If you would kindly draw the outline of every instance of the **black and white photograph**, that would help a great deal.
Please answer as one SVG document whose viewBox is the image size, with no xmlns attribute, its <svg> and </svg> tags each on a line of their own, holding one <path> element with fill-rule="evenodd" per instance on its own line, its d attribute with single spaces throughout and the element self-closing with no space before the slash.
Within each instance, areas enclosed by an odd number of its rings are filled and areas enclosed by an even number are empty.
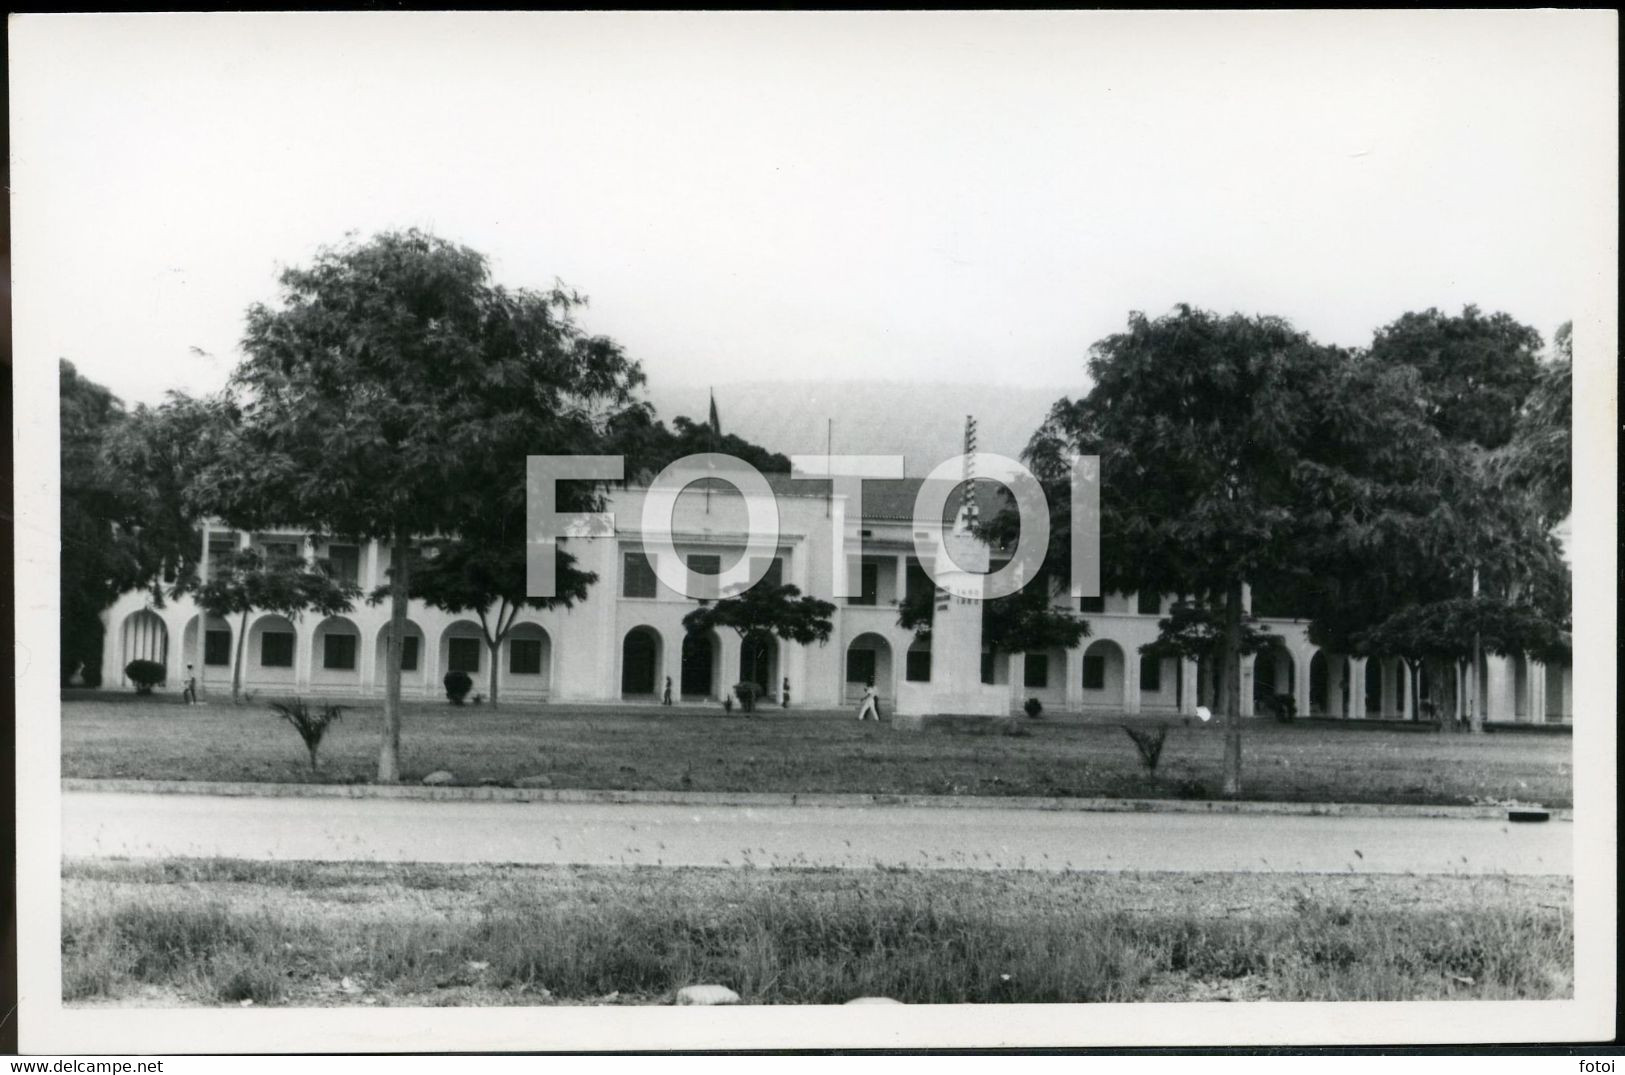
<svg viewBox="0 0 1625 1075">
<path fill-rule="evenodd" d="M 1614 12 L 1510 11 L 281 13 L 12 15 L 9 36 L 20 1049 L 43 1054 L 535 1052 L 1430 1045 L 1607 1041 L 1615 1035 L 1618 59 Z"/>
</svg>

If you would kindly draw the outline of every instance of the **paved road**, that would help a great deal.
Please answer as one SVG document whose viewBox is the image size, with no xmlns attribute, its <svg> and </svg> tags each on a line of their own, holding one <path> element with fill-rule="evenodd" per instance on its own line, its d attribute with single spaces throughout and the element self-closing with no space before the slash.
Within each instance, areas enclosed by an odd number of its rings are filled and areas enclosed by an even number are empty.
<svg viewBox="0 0 1625 1075">
<path fill-rule="evenodd" d="M 264 798 L 65 792 L 63 854 L 75 857 L 233 857 L 257 859 L 726 866 L 800 866 L 948 868 L 1300 872 L 1572 874 L 1572 823 L 1513 824 L 1498 820 L 1064 812 L 903 807 L 824 808 L 413 801 L 376 799 Z"/>
</svg>

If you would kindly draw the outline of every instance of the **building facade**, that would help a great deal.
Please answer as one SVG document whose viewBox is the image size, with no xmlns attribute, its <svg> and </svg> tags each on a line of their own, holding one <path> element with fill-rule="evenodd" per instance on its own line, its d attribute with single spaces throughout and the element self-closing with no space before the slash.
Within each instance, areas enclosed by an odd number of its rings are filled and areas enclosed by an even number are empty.
<svg viewBox="0 0 1625 1075">
<path fill-rule="evenodd" d="M 980 681 L 999 688 L 1012 713 L 1036 697 L 1047 711 L 1091 715 L 1192 715 L 1200 704 L 1214 707 L 1209 671 L 1194 661 L 1142 656 L 1139 647 L 1154 640 L 1171 598 L 1118 593 L 1095 599 L 1056 598 L 1089 619 L 1092 634 L 1075 647 L 1036 653 L 938 654 L 897 623 L 900 602 L 918 586 L 933 586 L 916 546 L 913 511 L 921 480 L 866 482 L 861 505 L 829 493 L 823 483 L 768 476 L 779 521 L 779 541 L 763 573 L 837 604 L 829 642 L 805 646 L 780 641 L 756 651 L 729 631 L 689 635 L 681 623 L 696 601 L 665 586 L 652 566 L 641 519 L 648 490 L 628 487 L 612 494 L 613 533 L 568 539 L 566 547 L 598 579 L 587 600 L 570 609 L 523 609 L 497 654 L 491 654 L 475 616 L 449 614 L 412 600 L 403 658 L 403 696 L 441 699 L 445 673 L 463 670 L 485 694 L 494 664 L 504 702 L 658 704 L 668 684 L 675 705 L 714 705 L 740 681 L 762 684 L 769 704 L 830 711 L 852 706 L 872 680 L 888 713 L 932 683 L 934 662 L 980 660 Z M 137 657 L 156 661 L 166 668 L 166 689 L 179 691 L 192 665 L 206 694 L 228 690 L 240 642 L 244 690 L 263 696 L 383 696 L 389 605 L 359 602 L 351 613 L 328 617 L 250 613 L 246 620 L 201 619 L 189 597 L 154 605 L 146 592 L 125 593 L 106 613 L 103 686 L 128 685 L 123 668 Z M 1407 719 L 1413 714 L 1405 664 L 1325 652 L 1311 643 L 1302 620 L 1263 618 L 1280 643 L 1243 663 L 1242 707 L 1250 717 L 1266 695 L 1291 695 L 1299 715 Z M 679 495 L 672 515 L 672 552 L 691 572 L 716 576 L 721 593 L 742 581 L 752 566 L 744 555 L 750 499 L 730 487 L 690 487 Z M 1525 659 L 1486 658 L 1478 691 L 1487 721 L 1562 723 L 1572 721 L 1572 671 Z M 324 560 L 369 592 L 386 582 L 390 550 L 379 543 L 316 538 L 295 530 L 244 532 L 211 527 L 205 529 L 205 564 L 236 548 L 254 547 L 268 554 Z M 1470 692 L 1458 673 L 1452 682 L 1422 684 L 1440 716 L 1463 715 Z M 950 520 L 956 506 L 947 487 L 933 490 Z M 834 596 L 850 574 L 857 596 Z M 861 537 L 861 559 L 844 554 Z"/>
</svg>

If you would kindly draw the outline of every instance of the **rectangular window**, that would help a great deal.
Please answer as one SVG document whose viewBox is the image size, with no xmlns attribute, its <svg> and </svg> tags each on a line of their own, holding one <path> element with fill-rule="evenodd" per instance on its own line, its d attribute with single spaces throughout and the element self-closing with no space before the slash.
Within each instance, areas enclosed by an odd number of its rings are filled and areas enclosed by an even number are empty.
<svg viewBox="0 0 1625 1075">
<path fill-rule="evenodd" d="M 851 683 L 867 684 L 874 680 L 876 669 L 876 654 L 874 650 L 860 649 L 853 649 L 848 651 L 846 674 L 846 682 Z"/>
<path fill-rule="evenodd" d="M 483 643 L 480 638 L 453 638 L 449 640 L 448 671 L 458 671 L 468 673 L 477 673 L 480 668 L 480 653 Z"/>
<path fill-rule="evenodd" d="M 851 603 L 855 605 L 873 606 L 877 604 L 878 596 L 878 577 L 879 563 L 866 561 L 859 564 L 860 582 L 860 594 L 850 599 Z"/>
<path fill-rule="evenodd" d="M 685 558 L 689 570 L 694 573 L 713 577 L 721 574 L 721 555 L 709 554 L 690 554 Z"/>
<path fill-rule="evenodd" d="M 922 564 L 914 560 L 908 560 L 905 575 L 905 599 L 913 599 L 918 594 L 934 590 L 935 584 Z"/>
<path fill-rule="evenodd" d="M 1042 689 L 1048 687 L 1048 680 L 1049 662 L 1047 654 L 1038 654 L 1030 653 L 1026 655 L 1024 667 L 1024 686 L 1033 689 Z"/>
<path fill-rule="evenodd" d="M 541 674 L 542 644 L 540 639 L 512 639 L 510 643 L 510 674 L 519 675 L 537 675 Z"/>
<path fill-rule="evenodd" d="M 292 668 L 294 661 L 294 634 L 290 632 L 276 632 L 268 631 L 261 634 L 261 667 Z"/>
<path fill-rule="evenodd" d="M 1082 685 L 1084 689 L 1093 690 L 1103 690 L 1105 686 L 1106 661 L 1104 656 L 1085 656 L 1083 660 Z"/>
<path fill-rule="evenodd" d="M 931 651 L 927 649 L 910 649 L 906 655 L 905 677 L 908 682 L 929 682 L 931 677 Z"/>
<path fill-rule="evenodd" d="M 751 569 L 753 574 L 766 563 L 765 571 L 757 584 L 769 588 L 777 588 L 784 585 L 783 576 L 783 557 L 775 557 L 765 562 L 763 558 L 753 558 L 751 562 Z"/>
<path fill-rule="evenodd" d="M 1140 659 L 1140 676 L 1142 692 L 1160 693 L 1161 687 L 1162 657 L 1147 655 L 1142 655 Z"/>
<path fill-rule="evenodd" d="M 205 635 L 205 647 L 204 662 L 206 666 L 229 666 L 231 662 L 231 632 L 226 629 L 208 629 Z"/>
<path fill-rule="evenodd" d="M 402 671 L 416 671 L 418 667 L 420 639 L 414 635 L 408 635 L 403 639 L 402 652 Z"/>
<path fill-rule="evenodd" d="M 625 552 L 623 559 L 623 596 L 630 598 L 654 598 L 656 594 L 656 575 L 645 554 L 641 551 Z"/>
<path fill-rule="evenodd" d="M 1142 615 L 1160 615 L 1161 609 L 1161 598 L 1159 594 L 1142 592 L 1137 594 L 1137 612 Z"/>
<path fill-rule="evenodd" d="M 238 547 L 238 539 L 234 536 L 217 537 L 211 536 L 208 549 L 209 561 L 208 577 L 212 580 L 218 577 L 221 565 L 225 559 L 235 553 Z"/>
<path fill-rule="evenodd" d="M 357 635 L 330 633 L 324 636 L 323 668 L 329 670 L 354 670 L 356 666 Z"/>
<path fill-rule="evenodd" d="M 267 562 L 294 563 L 302 559 L 301 547 L 298 542 L 288 541 L 264 541 L 261 546 L 261 553 Z"/>
<path fill-rule="evenodd" d="M 329 545 L 327 551 L 327 569 L 333 578 L 341 581 L 358 584 L 360 580 L 360 549 L 354 545 Z"/>
<path fill-rule="evenodd" d="M 1083 613 L 1105 613 L 1105 597 L 1101 596 L 1079 598 L 1079 611 Z"/>
</svg>

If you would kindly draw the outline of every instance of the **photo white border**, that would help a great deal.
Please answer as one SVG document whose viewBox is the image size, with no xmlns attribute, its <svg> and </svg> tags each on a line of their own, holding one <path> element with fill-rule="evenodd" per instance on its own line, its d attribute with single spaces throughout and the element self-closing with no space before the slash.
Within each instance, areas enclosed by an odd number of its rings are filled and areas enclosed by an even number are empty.
<svg viewBox="0 0 1625 1075">
<path fill-rule="evenodd" d="M 60 738 L 57 678 L 59 546 L 57 362 L 49 325 L 54 297 L 35 293 L 29 268 L 55 255 L 48 223 L 49 175 L 30 151 L 50 134 L 33 126 L 26 102 L 48 84 L 48 74 L 30 53 L 31 32 L 50 15 L 11 17 L 15 475 L 18 890 L 21 1046 L 25 1052 L 100 1053 L 558 1050 L 1283 1045 L 1592 1041 L 1613 1034 L 1616 931 L 1615 720 L 1616 636 L 1617 470 L 1617 65 L 1611 94 L 1599 95 L 1599 140 L 1573 162 L 1595 177 L 1585 188 L 1595 201 L 1592 287 L 1574 303 L 1575 505 L 1571 549 L 1575 570 L 1575 998 L 1567 1001 L 1486 1002 L 1142 1004 L 759 1008 L 198 1009 L 182 1010 L 63 1008 L 60 999 Z M 1552 18 L 1589 19 L 1606 48 L 1617 58 L 1617 18 L 1613 12 L 1546 12 Z M 1278 30 L 1304 25 L 1305 13 L 1252 14 Z M 388 13 L 365 17 L 432 22 L 446 16 Z M 748 32 L 762 16 L 718 14 Z M 1372 19 L 1440 17 L 1440 13 L 1386 12 Z M 1487 21 L 1525 13 L 1470 13 Z M 148 18 L 222 18 L 234 15 L 144 16 Z M 975 19 L 987 13 L 914 16 Z M 356 18 L 308 13 L 277 18 Z"/>
</svg>

